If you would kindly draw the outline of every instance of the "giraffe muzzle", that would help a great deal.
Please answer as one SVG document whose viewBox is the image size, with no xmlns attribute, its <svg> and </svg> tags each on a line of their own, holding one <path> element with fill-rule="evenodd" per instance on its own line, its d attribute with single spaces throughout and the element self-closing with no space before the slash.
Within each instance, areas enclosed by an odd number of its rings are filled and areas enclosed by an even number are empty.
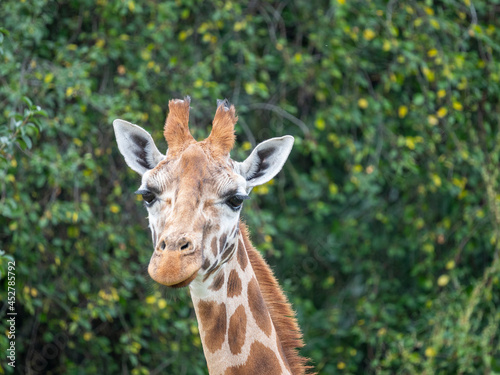
<svg viewBox="0 0 500 375">
<path fill-rule="evenodd" d="M 179 250 L 185 253 L 189 252 L 193 252 L 194 248 L 193 242 L 189 237 L 183 236 L 176 241 L 168 241 L 165 239 L 161 240 L 156 250 L 165 251 L 165 250 L 170 251 L 175 251 Z"/>
<path fill-rule="evenodd" d="M 179 236 L 165 236 L 161 238 L 151 258 L 148 268 L 148 272 L 151 278 L 161 284 L 173 287 L 180 287 L 187 286 L 196 276 L 202 264 L 202 256 L 200 246 L 196 246 L 193 239 L 185 235 Z"/>
</svg>

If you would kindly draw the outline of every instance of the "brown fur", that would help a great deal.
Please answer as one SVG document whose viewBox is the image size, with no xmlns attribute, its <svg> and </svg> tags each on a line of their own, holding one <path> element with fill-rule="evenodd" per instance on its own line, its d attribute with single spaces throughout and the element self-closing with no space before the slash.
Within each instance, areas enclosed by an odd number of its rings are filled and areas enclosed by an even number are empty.
<svg viewBox="0 0 500 375">
<path fill-rule="evenodd" d="M 190 99 L 189 97 L 185 97 L 183 102 L 177 102 L 173 99 L 169 101 L 169 112 L 165 123 L 164 132 L 164 136 L 168 144 L 168 150 L 169 156 L 174 157 L 178 156 L 182 151 L 185 148 L 190 144 L 196 142 L 192 136 L 188 128 L 189 116 L 189 109 Z"/>
<path fill-rule="evenodd" d="M 249 307 L 252 314 L 258 326 L 262 331 L 265 335 L 270 336 L 272 332 L 272 327 L 273 325 L 271 321 L 270 314 L 267 309 L 267 305 L 263 298 L 262 293 L 260 290 L 258 281 L 254 278 L 248 283 L 248 288 L 247 290 Z"/>
<path fill-rule="evenodd" d="M 246 362 L 242 365 L 229 367 L 225 370 L 225 375 L 273 375 L 281 373 L 280 365 L 278 359 L 273 351 L 256 340 L 251 346 L 250 353 Z"/>
<path fill-rule="evenodd" d="M 244 271 L 247 265 L 248 261 L 242 242 L 240 241 L 238 245 L 237 256 L 238 263 L 239 263 L 242 270 Z"/>
<path fill-rule="evenodd" d="M 237 272 L 233 269 L 230 273 L 228 278 L 227 287 L 227 297 L 231 298 L 240 295 L 242 291 L 242 283 L 240 277 L 239 277 Z"/>
<path fill-rule="evenodd" d="M 220 349 L 225 340 L 227 323 L 226 320 L 226 307 L 224 303 L 218 304 L 212 301 L 200 301 L 198 305 L 199 316 L 202 328 L 206 333 L 204 340 L 205 347 L 212 353 Z"/>
<path fill-rule="evenodd" d="M 231 353 L 235 355 L 239 354 L 245 342 L 246 336 L 246 329 L 247 319 L 244 307 L 240 305 L 233 314 L 230 318 L 229 326 L 228 331 L 228 342 Z"/>
<path fill-rule="evenodd" d="M 241 222 L 240 230 L 243 236 L 245 246 L 250 262 L 258 281 L 262 295 L 269 311 L 278 336 L 281 342 L 284 354 L 287 360 L 293 375 L 302 375 L 312 368 L 306 364 L 308 359 L 300 356 L 297 350 L 304 346 L 301 332 L 296 319 L 295 314 L 279 285 L 272 271 L 261 255 L 252 245 L 250 241 L 248 231 L 245 225 Z"/>
<path fill-rule="evenodd" d="M 214 291 L 217 291 L 223 286 L 224 282 L 224 273 L 221 272 L 220 274 L 215 277 L 213 282 L 212 283 L 209 288 Z"/>
<path fill-rule="evenodd" d="M 235 108 L 233 104 L 228 110 L 224 110 L 224 105 L 220 105 L 217 109 L 213 122 L 213 125 L 211 133 L 208 138 L 204 141 L 209 147 L 214 157 L 227 156 L 233 147 L 235 140 L 234 127 L 238 119 L 235 112 Z"/>
<path fill-rule="evenodd" d="M 217 242 L 217 238 L 214 236 L 211 243 L 211 249 L 214 256 L 215 258 L 218 254 L 218 249 Z"/>
</svg>

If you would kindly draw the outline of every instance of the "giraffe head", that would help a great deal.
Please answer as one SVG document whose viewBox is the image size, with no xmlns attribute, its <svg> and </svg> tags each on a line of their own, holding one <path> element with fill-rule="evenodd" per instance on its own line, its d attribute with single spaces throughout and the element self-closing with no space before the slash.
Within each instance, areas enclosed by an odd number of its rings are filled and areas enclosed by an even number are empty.
<svg viewBox="0 0 500 375">
<path fill-rule="evenodd" d="M 229 155 L 235 141 L 234 126 L 237 120 L 234 107 L 226 101 L 218 101 L 211 134 L 205 140 L 198 142 L 190 134 L 188 126 L 190 97 L 169 101 L 169 113 L 165 124 L 164 135 L 168 145 L 166 155 L 161 154 L 149 133 L 140 127 L 122 120 L 115 120 L 113 124 L 119 149 L 129 167 L 142 176 L 142 182 L 136 193 L 142 195 L 148 213 L 153 242 L 153 253 L 148 268 L 149 275 L 156 281 L 167 286 L 178 287 L 185 286 L 198 277 L 203 281 L 219 268 L 233 256 L 239 228 L 239 217 L 242 205 L 253 187 L 270 181 L 281 169 L 291 150 L 294 140 L 292 136 L 269 139 L 257 145 L 248 158 L 242 162 L 233 161 Z"/>
</svg>

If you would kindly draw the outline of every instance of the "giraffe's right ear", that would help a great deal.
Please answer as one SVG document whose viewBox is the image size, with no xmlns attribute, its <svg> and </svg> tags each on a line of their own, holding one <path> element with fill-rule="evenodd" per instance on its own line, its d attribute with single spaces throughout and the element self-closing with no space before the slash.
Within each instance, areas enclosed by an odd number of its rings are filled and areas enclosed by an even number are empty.
<svg viewBox="0 0 500 375">
<path fill-rule="evenodd" d="M 147 131 L 140 127 L 120 119 L 113 120 L 113 125 L 119 150 L 124 157 L 126 162 L 131 169 L 142 175 L 147 171 L 154 168 L 157 164 L 165 158 L 165 156 L 159 152 L 151 136 Z"/>
</svg>

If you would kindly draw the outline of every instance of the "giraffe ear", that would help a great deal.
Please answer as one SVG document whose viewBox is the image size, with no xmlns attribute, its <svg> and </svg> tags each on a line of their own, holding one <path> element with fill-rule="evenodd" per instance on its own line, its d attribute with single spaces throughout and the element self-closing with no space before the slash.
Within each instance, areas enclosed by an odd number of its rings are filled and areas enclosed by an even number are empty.
<svg viewBox="0 0 500 375">
<path fill-rule="evenodd" d="M 147 171 L 154 168 L 165 156 L 159 152 L 151 136 L 147 131 L 140 127 L 120 119 L 113 120 L 113 125 L 119 150 L 124 157 L 127 164 L 131 169 L 142 175 Z"/>
<path fill-rule="evenodd" d="M 247 188 L 251 188 L 255 186 L 260 185 L 269 181 L 281 170 L 292 148 L 294 142 L 294 138 L 288 135 L 282 137 L 269 139 L 257 145 L 250 155 L 240 166 L 243 177 L 245 177 L 247 181 Z"/>
</svg>

